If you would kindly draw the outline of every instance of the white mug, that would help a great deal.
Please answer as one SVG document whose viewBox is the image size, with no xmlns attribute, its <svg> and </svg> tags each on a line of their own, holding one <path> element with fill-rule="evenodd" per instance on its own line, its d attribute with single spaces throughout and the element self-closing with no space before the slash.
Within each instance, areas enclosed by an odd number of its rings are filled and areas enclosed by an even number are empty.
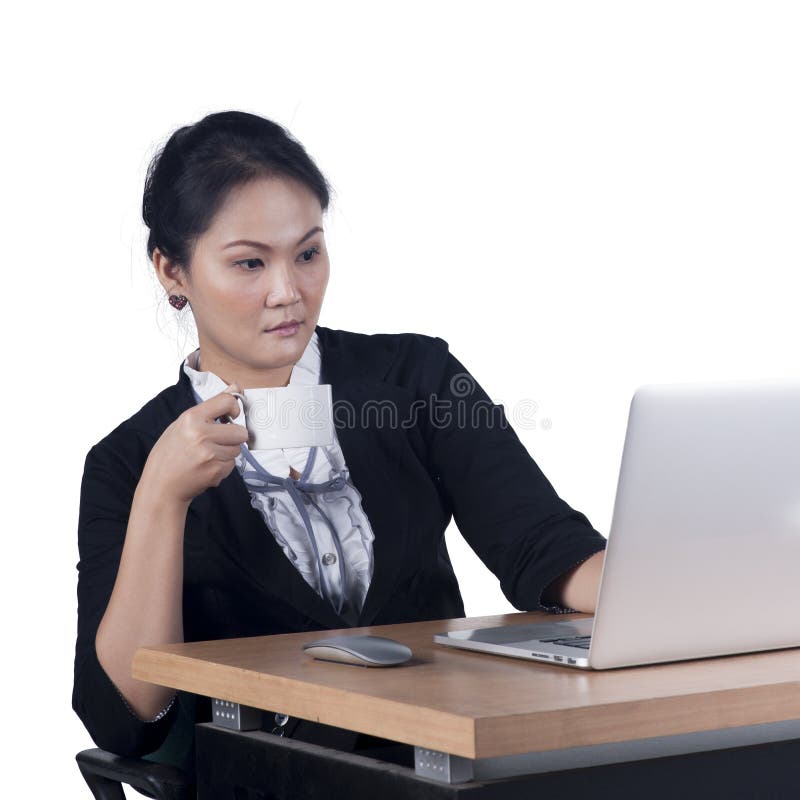
<svg viewBox="0 0 800 800">
<path fill-rule="evenodd" d="M 255 450 L 331 445 L 334 440 L 331 384 L 317 384 L 245 389 L 242 393 L 231 392 L 240 402 L 245 418 L 245 424 L 249 434 L 248 449 Z"/>
</svg>

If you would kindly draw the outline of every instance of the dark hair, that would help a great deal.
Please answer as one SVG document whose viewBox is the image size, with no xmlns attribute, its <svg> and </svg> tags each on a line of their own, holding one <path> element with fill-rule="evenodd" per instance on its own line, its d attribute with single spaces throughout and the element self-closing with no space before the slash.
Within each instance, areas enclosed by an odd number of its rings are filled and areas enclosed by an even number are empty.
<svg viewBox="0 0 800 800">
<path fill-rule="evenodd" d="M 142 208 L 143 219 L 150 231 L 147 244 L 147 254 L 151 261 L 155 248 L 188 271 L 196 240 L 209 228 L 215 215 L 232 189 L 260 177 L 287 177 L 300 181 L 318 197 L 323 212 L 327 210 L 331 187 L 301 144 L 282 126 L 266 118 L 240 111 L 226 111 L 208 115 L 194 124 L 177 129 L 150 162 L 146 176 Z"/>
</svg>

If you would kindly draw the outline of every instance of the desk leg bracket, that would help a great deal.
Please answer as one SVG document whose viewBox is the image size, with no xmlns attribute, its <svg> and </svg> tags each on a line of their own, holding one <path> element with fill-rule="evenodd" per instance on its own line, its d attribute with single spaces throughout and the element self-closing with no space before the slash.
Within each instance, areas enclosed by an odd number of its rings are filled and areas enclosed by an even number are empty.
<svg viewBox="0 0 800 800">
<path fill-rule="evenodd" d="M 260 729 L 262 718 L 262 709 L 255 708 L 229 701 L 214 698 L 212 705 L 212 720 L 214 724 L 230 729 L 243 731 Z"/>
<path fill-rule="evenodd" d="M 460 783 L 473 780 L 474 775 L 473 760 L 463 757 L 421 747 L 415 745 L 415 772 L 418 776 L 428 778 L 447 783 Z"/>
</svg>

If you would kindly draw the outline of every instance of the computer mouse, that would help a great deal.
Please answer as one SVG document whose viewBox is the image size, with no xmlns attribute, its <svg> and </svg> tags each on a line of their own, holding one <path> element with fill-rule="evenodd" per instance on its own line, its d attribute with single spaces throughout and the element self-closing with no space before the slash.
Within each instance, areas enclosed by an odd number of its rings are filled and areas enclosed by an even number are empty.
<svg viewBox="0 0 800 800">
<path fill-rule="evenodd" d="M 395 666 L 406 662 L 412 658 L 412 651 L 406 645 L 388 638 L 369 635 L 345 635 L 320 639 L 303 645 L 303 651 L 317 659 L 370 667 L 382 667 Z"/>
</svg>

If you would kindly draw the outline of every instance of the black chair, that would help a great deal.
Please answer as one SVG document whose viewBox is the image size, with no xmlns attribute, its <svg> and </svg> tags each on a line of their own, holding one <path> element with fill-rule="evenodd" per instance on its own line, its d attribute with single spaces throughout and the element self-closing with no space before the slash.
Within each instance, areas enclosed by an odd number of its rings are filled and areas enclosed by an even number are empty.
<svg viewBox="0 0 800 800">
<path fill-rule="evenodd" d="M 98 748 L 80 751 L 76 756 L 76 760 L 83 776 L 96 800 L 125 800 L 122 784 L 127 784 L 143 795 L 158 800 L 196 800 L 197 792 L 193 776 L 174 766 L 141 759 L 122 757 Z"/>
</svg>

